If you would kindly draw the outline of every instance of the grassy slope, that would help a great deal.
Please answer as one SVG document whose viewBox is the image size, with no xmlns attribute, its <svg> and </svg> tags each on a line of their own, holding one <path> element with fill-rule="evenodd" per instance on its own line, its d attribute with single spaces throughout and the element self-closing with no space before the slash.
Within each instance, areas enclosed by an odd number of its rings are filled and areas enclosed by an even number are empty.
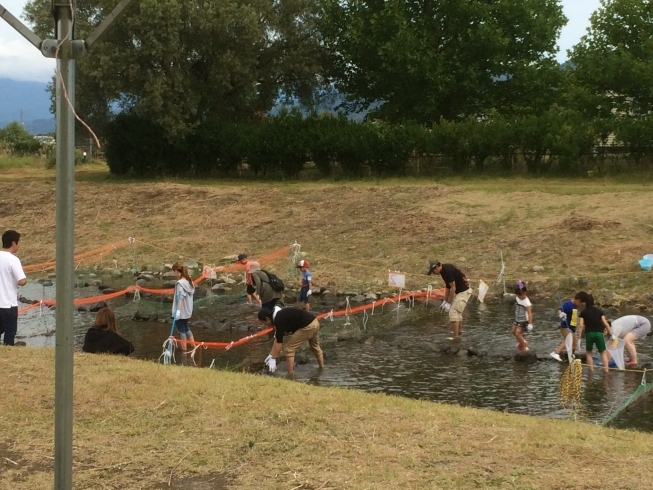
<svg viewBox="0 0 653 490">
<path fill-rule="evenodd" d="M 136 263 L 154 266 L 186 257 L 215 264 L 222 256 L 247 251 L 254 257 L 297 241 L 309 255 L 316 284 L 337 288 L 383 288 L 389 268 L 409 273 L 408 287 L 424 287 L 428 280 L 422 275 L 427 259 L 436 258 L 461 265 L 470 278 L 493 281 L 499 272 L 498 251 L 504 251 L 509 279 L 548 280 L 551 291 L 566 289 L 555 281 L 574 276 L 590 279 L 580 286 L 593 290 L 604 288 L 643 298 L 653 283 L 653 275 L 639 273 L 637 261 L 645 253 L 651 253 L 653 194 L 649 183 L 591 179 L 486 179 L 434 181 L 406 180 L 307 183 L 191 181 L 138 182 L 112 180 L 97 164 L 78 168 L 76 223 L 76 251 L 81 252 L 130 236 L 137 237 Z M 53 171 L 19 167 L 0 175 L 1 228 L 15 228 L 26 234 L 20 254 L 25 265 L 53 259 L 55 228 Z M 105 267 L 117 259 L 119 267 L 128 268 L 133 262 L 130 247 L 124 247 L 103 258 Z M 545 266 L 545 273 L 532 273 L 533 265 Z M 99 263 L 97 256 L 81 266 Z M 570 293 L 578 283 L 566 283 Z"/>
<path fill-rule="evenodd" d="M 320 388 L 268 377 L 160 365 L 144 361 L 80 354 L 76 356 L 75 399 L 74 479 L 76 489 L 115 489 L 166 488 L 172 471 L 172 488 L 207 489 L 228 487 L 242 489 L 353 489 L 392 488 L 635 489 L 653 478 L 653 439 L 651 435 L 606 429 L 585 424 L 526 417 L 333 388 Z M 0 399 L 0 488 L 18 490 L 51 487 L 53 443 L 53 351 L 1 348 L 0 369 L 6 381 Z"/>
</svg>

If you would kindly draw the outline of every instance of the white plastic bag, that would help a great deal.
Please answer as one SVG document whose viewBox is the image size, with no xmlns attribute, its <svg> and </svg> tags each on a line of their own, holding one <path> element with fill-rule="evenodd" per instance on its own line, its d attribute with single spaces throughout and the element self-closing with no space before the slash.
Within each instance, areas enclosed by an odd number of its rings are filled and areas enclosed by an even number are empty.
<svg viewBox="0 0 653 490">
<path fill-rule="evenodd" d="M 486 295 L 489 289 L 489 287 L 487 283 L 486 283 L 482 280 L 480 280 L 480 282 L 478 292 L 478 298 L 481 303 L 483 303 Z"/>
<path fill-rule="evenodd" d="M 625 364 L 624 353 L 625 341 L 619 338 L 615 340 L 610 339 L 606 343 L 606 348 L 608 352 L 612 358 L 619 369 L 620 370 L 625 370 Z"/>
</svg>

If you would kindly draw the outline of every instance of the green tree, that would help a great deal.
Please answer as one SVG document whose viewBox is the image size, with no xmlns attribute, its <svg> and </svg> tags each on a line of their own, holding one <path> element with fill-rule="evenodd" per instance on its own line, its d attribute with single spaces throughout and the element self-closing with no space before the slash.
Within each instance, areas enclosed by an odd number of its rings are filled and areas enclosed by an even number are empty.
<svg viewBox="0 0 653 490">
<path fill-rule="evenodd" d="M 653 110 L 653 2 L 646 0 L 602 0 L 600 8 L 591 15 L 589 31 L 570 52 L 573 68 L 572 73 L 577 86 L 576 103 L 589 117 L 637 117 L 647 114 Z"/>
<path fill-rule="evenodd" d="M 555 95 L 555 84 L 561 81 L 557 65 L 553 59 L 560 30 L 566 21 L 559 0 L 508 0 L 504 1 L 468 0 L 321 0 L 323 11 L 321 27 L 325 43 L 332 56 L 332 74 L 340 90 L 349 95 L 350 105 L 358 109 L 373 107 L 373 115 L 391 121 L 411 119 L 424 123 L 460 119 L 484 113 L 497 106 L 504 112 L 532 110 L 533 102 L 548 107 L 547 97 Z"/>
<path fill-rule="evenodd" d="M 0 129 L 0 141 L 4 141 L 9 148 L 11 152 L 20 155 L 27 155 L 37 153 L 40 149 L 41 145 L 39 141 L 35 138 L 18 122 L 14 121 L 3 128 L 5 129 Z"/>
<path fill-rule="evenodd" d="M 140 0 L 128 9 L 103 40 L 77 65 L 77 107 L 81 116 L 103 128 L 117 108 L 149 120 L 164 129 L 168 135 L 184 135 L 203 122 L 223 119 L 244 120 L 269 110 L 281 94 L 309 100 L 316 85 L 321 83 L 322 50 L 315 26 L 315 4 L 310 0 L 228 0 L 217 2 L 205 0 Z M 77 0 L 76 37 L 83 38 L 110 12 L 118 0 Z M 50 0 L 30 0 L 23 13 L 41 37 L 53 36 Z"/>
</svg>

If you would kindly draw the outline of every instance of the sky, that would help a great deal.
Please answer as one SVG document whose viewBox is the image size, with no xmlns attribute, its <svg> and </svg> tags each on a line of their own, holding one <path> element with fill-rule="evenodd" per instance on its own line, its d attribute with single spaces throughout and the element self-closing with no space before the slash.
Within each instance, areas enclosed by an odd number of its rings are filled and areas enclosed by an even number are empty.
<svg viewBox="0 0 653 490">
<path fill-rule="evenodd" d="M 54 60 L 44 58 L 38 50 L 9 26 L 4 20 L 0 18 L 0 78 L 10 78 L 16 80 L 25 80 L 46 82 L 50 80 L 54 70 L 55 64 Z M 601 0 L 562 0 L 565 15 L 568 19 L 568 24 L 563 28 L 559 42 L 560 51 L 557 56 L 559 61 L 565 61 L 567 57 L 566 50 L 576 44 L 585 33 L 588 26 L 591 13 L 598 8 Z M 0 0 L 0 4 L 9 10 L 13 15 L 20 17 L 27 0 Z"/>
</svg>

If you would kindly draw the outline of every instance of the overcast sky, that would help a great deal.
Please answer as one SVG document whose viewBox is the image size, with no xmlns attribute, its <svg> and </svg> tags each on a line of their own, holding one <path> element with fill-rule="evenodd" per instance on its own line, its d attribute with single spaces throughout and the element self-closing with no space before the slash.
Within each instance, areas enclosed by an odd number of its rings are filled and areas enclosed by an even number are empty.
<svg viewBox="0 0 653 490">
<path fill-rule="evenodd" d="M 4 20 L 0 18 L 0 78 L 11 78 L 15 80 L 30 80 L 46 82 L 50 80 L 55 66 L 54 60 L 45 58 L 27 41 L 13 30 Z M 559 44 L 561 49 L 557 56 L 560 61 L 567 60 L 566 50 L 572 47 L 584 35 L 589 24 L 589 16 L 599 6 L 600 0 L 562 0 L 565 14 L 569 20 L 562 32 Z M 16 16 L 20 16 L 27 0 L 0 0 L 1 4 Z"/>
</svg>

